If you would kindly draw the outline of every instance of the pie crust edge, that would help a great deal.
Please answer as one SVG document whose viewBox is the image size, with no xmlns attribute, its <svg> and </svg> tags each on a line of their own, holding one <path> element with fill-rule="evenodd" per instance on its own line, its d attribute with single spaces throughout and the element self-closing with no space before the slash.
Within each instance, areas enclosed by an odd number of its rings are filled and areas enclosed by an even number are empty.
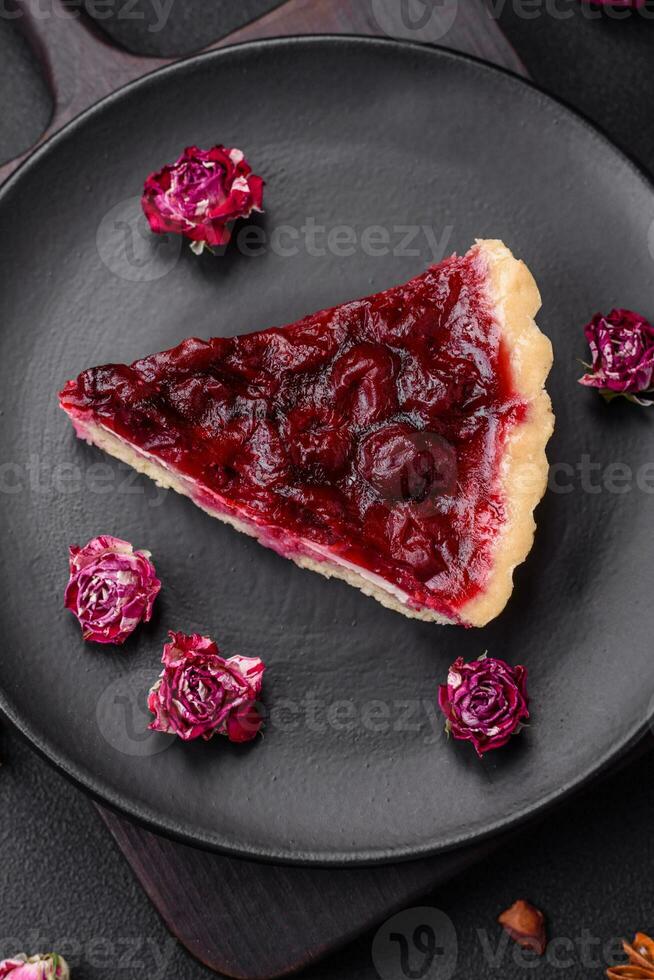
<svg viewBox="0 0 654 980">
<path fill-rule="evenodd" d="M 542 305 L 540 293 L 533 276 L 524 262 L 517 260 L 503 242 L 496 240 L 477 241 L 477 248 L 488 263 L 488 283 L 496 318 L 500 326 L 501 336 L 509 351 L 513 389 L 528 406 L 527 418 L 510 432 L 502 457 L 500 478 L 508 517 L 495 542 L 493 566 L 484 591 L 460 608 L 463 623 L 478 627 L 484 626 L 502 612 L 513 592 L 513 574 L 516 567 L 524 562 L 532 548 L 536 529 L 534 510 L 546 492 L 549 469 L 546 447 L 553 433 L 555 420 L 550 398 L 544 386 L 553 364 L 552 342 L 539 329 L 534 319 Z"/>
<path fill-rule="evenodd" d="M 328 555 L 313 558 L 305 554 L 287 555 L 300 567 L 314 571 L 327 578 L 340 579 L 375 599 L 381 604 L 410 618 L 446 625 L 458 622 L 471 626 L 484 626 L 502 611 L 513 591 L 513 574 L 515 567 L 524 561 L 532 547 L 536 528 L 533 512 L 546 490 L 548 467 L 545 447 L 553 431 L 554 418 L 549 397 L 544 387 L 553 359 L 551 342 L 540 331 L 533 318 L 541 306 L 540 294 L 530 270 L 500 241 L 480 240 L 475 247 L 487 264 L 489 299 L 509 351 L 514 390 L 529 405 L 528 418 L 511 432 L 504 451 L 501 477 L 509 519 L 495 541 L 495 561 L 484 592 L 461 607 L 456 620 L 430 609 L 411 607 L 397 588 L 350 566 L 340 564 Z M 74 420 L 79 436 L 151 479 L 159 486 L 187 496 L 210 515 L 269 546 L 262 529 L 236 512 L 217 510 L 197 500 L 192 482 L 173 472 L 100 424 L 78 418 Z"/>
</svg>

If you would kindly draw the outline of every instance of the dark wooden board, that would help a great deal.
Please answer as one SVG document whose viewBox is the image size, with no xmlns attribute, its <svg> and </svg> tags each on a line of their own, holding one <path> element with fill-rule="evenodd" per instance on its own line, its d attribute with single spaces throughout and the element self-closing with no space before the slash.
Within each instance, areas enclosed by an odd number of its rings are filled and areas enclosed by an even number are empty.
<svg viewBox="0 0 654 980">
<path fill-rule="evenodd" d="M 318 33 L 361 34 L 422 40 L 425 36 L 438 40 L 439 45 L 472 54 L 526 76 L 526 69 L 497 24 L 484 0 L 451 0 L 457 7 L 455 20 L 447 16 L 441 0 L 435 0 L 429 30 L 413 30 L 404 23 L 399 0 L 288 0 L 267 15 L 208 46 L 208 50 L 259 38 Z M 174 60 L 133 55 L 110 45 L 89 18 L 75 16 L 62 0 L 19 0 L 20 18 L 18 22 L 40 57 L 53 96 L 54 108 L 51 120 L 37 143 L 43 142 L 86 108 L 122 86 Z M 0 167 L 0 183 L 5 180 L 32 150 Z"/>
<path fill-rule="evenodd" d="M 214 970 L 235 977 L 259 978 L 278 976 L 300 968 L 350 940 L 385 917 L 472 864 L 499 843 L 488 844 L 421 862 L 363 869 L 323 870 L 262 865 L 204 852 L 163 839 L 100 807 L 105 823 L 170 930 L 197 958 Z M 122 85 L 169 62 L 162 59 L 136 57 L 111 47 L 94 28 L 83 20 L 66 15 L 60 0 L 52 0 L 57 16 L 43 18 L 43 0 L 22 0 L 23 27 L 43 60 L 56 108 L 42 141 L 91 104 Z M 290 0 L 263 17 L 210 47 L 287 34 L 320 33 L 388 34 L 399 37 L 412 37 L 396 0 L 384 0 L 374 6 L 371 0 Z M 424 38 L 483 58 L 525 75 L 525 69 L 480 0 L 467 0 L 459 8 L 455 23 L 432 24 L 433 37 Z M 0 167 L 0 180 L 6 178 L 21 160 Z M 433 17 L 448 16 L 436 4 Z"/>
<path fill-rule="evenodd" d="M 496 842 L 426 860 L 397 865 L 333 870 L 272 865 L 235 859 L 181 845 L 148 832 L 99 806 L 98 810 L 143 887 L 171 931 L 195 957 L 219 973 L 245 980 L 261 980 L 284 975 L 302 968 L 341 947 L 394 912 L 419 900 L 421 896 L 465 870 L 495 848 Z"/>
</svg>

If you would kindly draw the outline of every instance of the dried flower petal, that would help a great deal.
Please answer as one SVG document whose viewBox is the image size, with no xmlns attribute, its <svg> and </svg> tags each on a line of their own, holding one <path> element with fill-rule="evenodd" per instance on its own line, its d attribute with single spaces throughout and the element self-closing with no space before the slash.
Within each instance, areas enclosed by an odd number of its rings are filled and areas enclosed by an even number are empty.
<svg viewBox="0 0 654 980">
<path fill-rule="evenodd" d="M 65 960 L 56 953 L 39 955 L 28 958 L 24 954 L 20 954 L 13 958 L 0 962 L 0 980 L 69 980 L 70 976 L 69 968 Z"/>
<path fill-rule="evenodd" d="M 123 644 L 141 621 L 151 620 L 154 601 L 161 587 L 148 551 L 135 551 L 130 543 L 108 535 L 103 535 L 89 541 L 83 548 L 71 546 L 69 550 L 70 577 L 65 594 L 65 607 L 73 612 L 82 627 L 84 639 L 103 644 Z"/>
<path fill-rule="evenodd" d="M 547 944 L 544 914 L 530 903 L 524 900 L 518 900 L 514 905 L 499 916 L 498 921 L 513 940 L 523 948 L 532 950 L 540 956 L 544 954 Z"/>
<path fill-rule="evenodd" d="M 653 392 L 654 372 L 654 327 L 643 316 L 625 309 L 614 309 L 607 317 L 598 313 L 584 329 L 592 354 L 591 370 L 579 380 L 581 385 L 595 388 L 608 400 L 621 396 L 643 405 L 651 405 L 651 401 L 637 396 Z"/>
<path fill-rule="evenodd" d="M 635 937 L 632 946 L 625 943 L 625 948 L 637 961 L 641 961 L 648 966 L 654 966 L 654 940 L 645 934 L 638 932 Z"/>
<path fill-rule="evenodd" d="M 623 947 L 628 957 L 629 963 L 611 967 L 607 971 L 607 977 L 611 980 L 620 980 L 620 978 L 630 978 L 630 980 L 654 980 L 654 940 L 642 933 L 637 933 L 632 945 L 623 941 Z"/>
<path fill-rule="evenodd" d="M 170 632 L 170 643 L 164 645 L 163 658 L 164 670 L 150 692 L 147 705 L 156 718 L 150 726 L 150 730 L 176 735 L 186 741 L 202 738 L 208 741 L 217 733 L 227 736 L 233 742 L 250 742 L 261 729 L 263 721 L 256 704 L 261 691 L 265 667 L 261 659 L 234 656 L 227 660 L 220 656 L 217 645 L 208 637 Z"/>
<path fill-rule="evenodd" d="M 184 235 L 193 242 L 192 248 L 199 255 L 206 245 L 210 247 L 225 245 L 230 241 L 232 224 L 239 218 L 248 218 L 253 211 L 262 212 L 264 180 L 255 175 L 241 150 L 218 145 L 206 151 L 194 146 L 186 148 L 177 161 L 147 178 L 142 199 L 142 207 L 153 232 L 163 234 L 171 232 Z"/>
<path fill-rule="evenodd" d="M 528 718 L 527 672 L 524 666 L 512 667 L 500 659 L 484 657 L 467 665 L 461 657 L 450 667 L 447 683 L 439 688 L 439 704 L 446 718 L 446 731 L 456 739 L 471 741 L 480 757 L 486 752 L 504 746 L 513 734 L 518 733 Z"/>
<path fill-rule="evenodd" d="M 611 980 L 622 980 L 622 978 L 627 978 L 627 980 L 654 980 L 654 967 L 644 968 L 637 966 L 626 964 L 609 968 L 607 971 L 607 977 Z"/>
</svg>

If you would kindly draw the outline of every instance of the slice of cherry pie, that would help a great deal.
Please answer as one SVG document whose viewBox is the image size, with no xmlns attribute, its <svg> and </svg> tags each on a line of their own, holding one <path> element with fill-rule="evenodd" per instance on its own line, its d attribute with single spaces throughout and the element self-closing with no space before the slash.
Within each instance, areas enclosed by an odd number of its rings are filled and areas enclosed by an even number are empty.
<svg viewBox="0 0 654 980">
<path fill-rule="evenodd" d="M 228 339 L 187 339 L 176 348 L 127 365 L 111 365 L 89 369 L 65 386 L 59 397 L 79 436 L 166 486 L 186 495 L 202 508 L 302 566 L 344 580 L 407 616 L 439 622 L 482 626 L 502 611 L 513 590 L 513 571 L 531 549 L 535 527 L 533 512 L 547 485 L 546 445 L 554 427 L 551 406 L 544 384 L 552 363 L 551 344 L 533 322 L 541 302 L 533 277 L 500 241 L 480 241 L 463 257 L 450 258 L 402 286 L 310 316 L 294 324 Z"/>
</svg>

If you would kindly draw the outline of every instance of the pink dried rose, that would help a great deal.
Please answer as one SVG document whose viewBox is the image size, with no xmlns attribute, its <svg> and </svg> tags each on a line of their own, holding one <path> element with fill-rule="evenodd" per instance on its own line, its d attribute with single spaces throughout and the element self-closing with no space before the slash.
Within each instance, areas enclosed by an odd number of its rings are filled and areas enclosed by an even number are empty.
<svg viewBox="0 0 654 980">
<path fill-rule="evenodd" d="M 503 661 L 485 655 L 478 660 L 467 664 L 459 657 L 449 669 L 447 683 L 439 687 L 439 705 L 446 718 L 446 731 L 456 739 L 471 741 L 480 757 L 487 752 L 504 746 L 513 734 L 517 734 L 529 717 L 526 668 L 522 666 L 511 667 Z"/>
<path fill-rule="evenodd" d="M 253 211 L 262 212 L 264 180 L 253 173 L 241 150 L 218 145 L 206 151 L 194 146 L 186 148 L 175 164 L 167 165 L 147 178 L 142 199 L 142 207 L 153 232 L 163 234 L 171 232 L 183 235 L 191 240 L 193 251 L 199 254 L 207 247 L 226 245 L 230 240 L 233 223 L 238 219 L 249 217 Z"/>
<path fill-rule="evenodd" d="M 65 606 L 79 619 L 84 639 L 103 644 L 123 644 L 141 622 L 147 622 L 152 618 L 153 604 L 161 587 L 148 551 L 135 551 L 130 543 L 108 535 L 102 535 L 91 540 L 82 548 L 71 546 L 69 550 L 70 578 L 65 593 Z"/>
<path fill-rule="evenodd" d="M 608 400 L 622 396 L 638 404 L 648 406 L 654 404 L 651 400 L 642 399 L 641 395 L 654 393 L 653 383 L 654 373 L 654 328 L 646 319 L 635 312 L 623 309 L 615 309 L 607 316 L 598 313 L 584 329 L 591 350 L 592 365 L 585 365 L 590 371 L 580 379 L 580 384 L 597 389 Z"/>
<path fill-rule="evenodd" d="M 50 954 L 33 956 L 29 958 L 22 954 L 10 959 L 0 962 L 0 980 L 69 980 L 70 976 L 69 968 L 65 960 L 54 952 Z"/>
<path fill-rule="evenodd" d="M 156 716 L 149 728 L 154 731 L 175 735 L 186 741 L 202 738 L 207 741 L 217 734 L 225 735 L 231 742 L 248 742 L 255 738 L 262 726 L 263 720 L 256 703 L 260 695 L 265 667 L 261 659 L 234 656 L 226 660 L 221 657 L 217 645 L 208 637 L 169 632 L 170 642 L 164 646 L 162 662 L 164 669 L 151 691 L 148 700 L 149 710 Z"/>
</svg>

